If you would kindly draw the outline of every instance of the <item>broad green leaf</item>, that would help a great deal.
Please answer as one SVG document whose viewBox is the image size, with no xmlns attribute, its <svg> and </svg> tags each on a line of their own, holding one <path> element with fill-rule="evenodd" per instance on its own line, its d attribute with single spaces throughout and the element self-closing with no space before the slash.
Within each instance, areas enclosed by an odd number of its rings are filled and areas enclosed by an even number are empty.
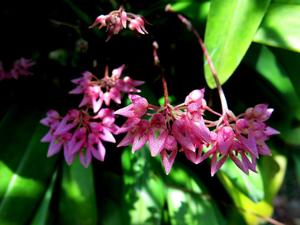
<svg viewBox="0 0 300 225">
<path fill-rule="evenodd" d="M 196 177 L 192 172 L 177 164 L 177 166 L 173 168 L 171 172 L 166 179 L 166 184 L 168 192 L 167 196 L 167 200 L 171 224 L 174 225 L 206 225 L 225 224 L 224 220 L 217 207 L 214 203 L 204 186 Z"/>
<path fill-rule="evenodd" d="M 244 173 L 238 168 L 236 166 L 231 160 L 228 160 L 222 167 L 218 173 L 222 175 L 227 177 L 235 187 L 237 189 L 246 196 L 254 202 L 256 202 L 260 201 L 264 198 L 264 194 L 263 183 L 261 175 L 259 171 L 256 173 L 250 171 L 249 176 Z"/>
<path fill-rule="evenodd" d="M 291 83 L 293 87 L 292 91 L 293 91 L 298 95 L 298 99 L 300 99 L 300 81 L 299 77 L 300 71 L 300 54 L 295 52 L 285 50 L 276 48 L 275 50 L 273 47 L 272 51 L 273 53 L 276 57 L 277 61 L 283 68 L 285 73 L 290 79 Z M 291 101 L 295 100 L 294 96 L 292 100 L 291 98 Z"/>
<path fill-rule="evenodd" d="M 206 26 L 205 35 L 205 43 L 219 77 L 221 84 L 225 83 L 235 70 L 241 61 L 250 45 L 257 30 L 269 5 L 270 0 L 242 0 L 212 0 Z M 205 63 L 205 76 L 207 84 L 211 88 L 215 88 L 216 85 L 206 60 Z"/>
<path fill-rule="evenodd" d="M 61 224 L 66 224 L 79 225 L 83 224 L 88 225 L 93 225 L 97 223 L 97 209 L 96 200 L 93 177 L 93 172 L 91 166 L 88 168 L 84 168 L 80 163 L 78 157 L 70 167 L 64 162 L 63 169 L 63 173 L 61 191 L 61 196 L 59 204 L 60 218 Z"/>
<path fill-rule="evenodd" d="M 227 176 L 224 172 L 218 172 L 218 177 L 223 184 L 228 193 L 232 198 L 238 211 L 242 214 L 247 223 L 247 224 L 254 225 L 263 223 L 268 222 L 273 212 L 272 202 L 274 198 L 282 184 L 286 170 L 287 160 L 284 156 L 280 155 L 273 151 L 274 157 L 263 157 L 260 163 L 260 171 L 257 173 L 261 174 L 261 178 L 264 185 L 260 188 L 264 191 L 264 198 L 257 202 L 254 202 L 240 190 L 236 184 L 236 181 Z M 252 176 L 252 174 L 248 176 Z"/>
<path fill-rule="evenodd" d="M 52 177 L 51 183 L 50 184 L 39 207 L 35 215 L 30 224 L 33 225 L 46 225 L 49 218 L 49 214 L 50 204 L 52 197 L 54 189 L 54 185 L 56 180 L 57 174 L 57 172 L 55 172 Z"/>
<path fill-rule="evenodd" d="M 263 157 L 259 166 L 260 166 L 260 170 L 262 174 L 264 186 L 265 195 L 265 199 L 268 203 L 272 204 L 274 198 L 282 185 L 284 178 L 287 166 L 287 158 L 283 155 L 278 154 L 274 151 L 274 147 L 272 147 L 272 152 L 273 156 L 271 157 Z"/>
<path fill-rule="evenodd" d="M 25 109 L 17 107 L 9 111 L 1 123 L 0 128 L 0 134 L 1 138 L 0 143 L 0 175 L 1 179 L 0 186 L 0 224 L 25 224 L 32 215 L 43 196 L 47 188 L 53 173 L 56 162 L 56 158 L 50 159 L 46 159 L 47 145 L 41 144 L 40 140 L 47 130 L 39 124 L 38 126 L 41 113 L 33 109 Z"/>
<path fill-rule="evenodd" d="M 124 173 L 125 192 L 124 195 L 126 207 L 129 211 L 130 224 L 161 224 L 163 208 L 166 193 L 162 178 L 159 174 L 162 174 L 161 166 L 150 155 L 148 147 L 144 147 L 133 155 L 130 151 L 130 148 L 126 148 L 122 156 L 122 162 Z"/>
<path fill-rule="evenodd" d="M 300 28 L 300 1 L 279 1 L 282 2 L 288 2 L 286 3 L 272 3 L 260 27 L 254 37 L 254 41 L 260 43 L 272 46 L 289 49 L 293 51 L 300 52 Z"/>
<path fill-rule="evenodd" d="M 256 225 L 264 223 L 266 223 L 273 212 L 273 208 L 271 204 L 266 201 L 262 200 L 262 201 L 256 203 L 254 202 L 242 193 L 224 173 L 218 173 L 218 176 L 228 193 L 231 197 L 235 204 L 237 212 L 238 211 L 242 214 L 248 225 Z"/>
</svg>

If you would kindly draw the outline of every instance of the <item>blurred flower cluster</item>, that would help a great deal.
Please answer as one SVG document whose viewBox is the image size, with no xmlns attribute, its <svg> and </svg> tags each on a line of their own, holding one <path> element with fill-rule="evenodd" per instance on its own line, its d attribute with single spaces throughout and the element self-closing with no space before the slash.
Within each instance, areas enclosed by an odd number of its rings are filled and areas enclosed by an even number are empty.
<svg viewBox="0 0 300 225">
<path fill-rule="evenodd" d="M 35 63 L 29 59 L 24 58 L 20 58 L 14 62 L 13 67 L 8 71 L 5 70 L 1 61 L 0 62 L 0 80 L 9 79 L 17 79 L 22 76 L 28 76 L 33 74 L 29 70 Z"/>
</svg>

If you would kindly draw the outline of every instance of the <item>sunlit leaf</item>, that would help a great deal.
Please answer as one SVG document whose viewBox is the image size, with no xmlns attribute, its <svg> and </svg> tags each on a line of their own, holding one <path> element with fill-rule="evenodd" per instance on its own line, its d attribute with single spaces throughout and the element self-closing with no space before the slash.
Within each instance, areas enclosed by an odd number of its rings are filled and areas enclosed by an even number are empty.
<svg viewBox="0 0 300 225">
<path fill-rule="evenodd" d="M 272 147 L 272 151 L 273 155 L 272 157 L 263 157 L 260 164 L 260 169 L 263 179 L 265 193 L 265 197 L 264 199 L 271 204 L 272 204 L 274 198 L 282 185 L 286 171 L 287 165 L 287 158 L 283 155 L 278 154 L 274 151 L 274 147 Z"/>
<path fill-rule="evenodd" d="M 79 159 L 76 159 L 70 167 L 64 162 L 63 171 L 61 197 L 59 204 L 60 214 L 60 220 L 62 224 L 72 224 L 74 225 L 79 224 L 92 225 L 97 223 L 97 209 L 95 193 L 93 178 L 93 174 L 91 166 L 89 168 L 85 168 L 80 164 Z"/>
<path fill-rule="evenodd" d="M 242 214 L 246 221 L 248 225 L 255 225 L 263 223 L 266 223 L 273 212 L 273 208 L 271 204 L 263 200 L 256 203 L 254 202 L 242 193 L 232 182 L 229 178 L 222 173 L 218 173 L 218 176 L 228 193 L 232 198 L 235 204 L 236 205 L 232 208 L 236 208 L 232 210 L 236 210 Z"/>
<path fill-rule="evenodd" d="M 259 26 L 264 15 L 267 10 L 270 0 L 263 0 L 259 1 L 247 0 L 242 1 L 238 0 L 226 0 L 222 1 L 216 0 L 212 0 L 206 26 L 205 35 L 205 42 L 206 46 L 214 64 L 220 80 L 222 84 L 232 75 L 244 56 L 252 41 L 253 37 Z M 210 88 L 216 87 L 215 82 L 212 76 L 207 62 L 205 62 L 205 76 L 207 83 Z"/>
<path fill-rule="evenodd" d="M 238 168 L 236 166 L 231 160 L 228 160 L 222 167 L 218 173 L 222 175 L 222 176 L 226 176 L 235 187 L 237 189 L 246 196 L 254 202 L 256 202 L 261 201 L 264 197 L 263 183 L 262 178 L 260 172 L 256 173 L 250 171 L 249 176 L 244 173 Z"/>
<path fill-rule="evenodd" d="M 126 148 L 122 156 L 122 162 L 124 173 L 125 192 L 124 195 L 125 201 L 129 211 L 130 220 L 130 224 L 160 224 L 162 219 L 163 204 L 164 204 L 166 192 L 161 177 L 155 172 L 162 171 L 159 164 L 152 158 L 150 156 L 149 150 L 146 146 L 140 150 L 134 154 L 131 153 L 130 148 Z"/>
<path fill-rule="evenodd" d="M 295 51 L 300 52 L 300 32 L 299 28 L 300 24 L 300 1 L 276 1 L 281 3 L 272 3 L 260 27 L 255 35 L 254 40 L 256 42 L 268 45 L 277 47 L 284 48 Z"/>
<path fill-rule="evenodd" d="M 25 224 L 31 216 L 44 194 L 47 188 L 53 173 L 56 162 L 56 158 L 50 159 L 46 159 L 47 146 L 41 143 L 40 140 L 45 133 L 46 129 L 39 124 L 39 121 L 41 113 L 32 109 L 28 110 L 16 107 L 11 109 L 7 114 L 1 123 L 0 128 L 0 134 L 1 138 L 0 145 L 0 175 L 1 179 L 0 186 L 0 224 Z"/>
<path fill-rule="evenodd" d="M 166 179 L 166 183 L 168 190 L 167 200 L 171 223 L 173 225 L 191 225 L 206 224 L 210 225 L 219 224 L 224 224 L 224 221 L 218 209 L 211 198 L 208 192 L 205 188 L 203 184 L 197 179 L 195 175 L 186 169 L 178 165 L 178 166 L 173 168 L 171 172 Z"/>
</svg>

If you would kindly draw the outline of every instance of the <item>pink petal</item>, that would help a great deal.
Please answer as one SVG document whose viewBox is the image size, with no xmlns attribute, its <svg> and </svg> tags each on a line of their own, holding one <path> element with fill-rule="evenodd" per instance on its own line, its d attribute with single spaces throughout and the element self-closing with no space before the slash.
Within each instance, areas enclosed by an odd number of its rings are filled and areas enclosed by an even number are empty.
<svg viewBox="0 0 300 225">
<path fill-rule="evenodd" d="M 143 147 L 146 143 L 148 138 L 147 139 L 147 135 L 143 134 L 139 135 L 140 134 L 136 135 L 135 135 L 133 140 L 132 147 L 132 151 L 133 153 Z"/>
<path fill-rule="evenodd" d="M 134 117 L 133 118 L 129 118 L 122 126 L 123 127 L 121 127 L 117 130 L 117 134 L 120 134 L 128 131 L 138 124 L 141 120 L 141 119 Z"/>
<path fill-rule="evenodd" d="M 217 141 L 220 153 L 223 154 L 227 154 L 230 149 L 230 148 L 233 144 L 234 138 L 235 136 L 232 128 L 228 126 L 226 126 L 222 128 L 218 131 Z"/>
<path fill-rule="evenodd" d="M 74 160 L 75 154 L 72 154 L 70 150 L 67 146 L 64 146 L 64 156 L 65 160 L 69 166 L 70 165 L 71 165 Z"/>
<path fill-rule="evenodd" d="M 49 146 L 48 153 L 47 152 L 47 157 L 50 157 L 59 152 L 62 146 L 62 142 L 54 139 L 55 138 L 53 138 Z"/>
<path fill-rule="evenodd" d="M 275 129 L 271 127 L 267 127 L 264 132 L 265 135 L 270 136 L 280 134 L 280 132 Z"/>
<path fill-rule="evenodd" d="M 259 154 L 264 155 L 272 156 L 270 155 L 272 155 L 271 151 L 267 145 L 268 144 L 262 143 L 261 142 L 258 146 L 258 150 Z"/>
<path fill-rule="evenodd" d="M 173 123 L 172 130 L 172 134 L 176 139 L 182 146 L 184 148 L 190 150 L 194 152 L 196 149 L 193 143 L 191 138 L 190 133 L 187 129 L 185 125 L 185 121 L 182 119 L 178 120 L 177 120 Z"/>
<path fill-rule="evenodd" d="M 168 135 L 168 132 L 165 130 L 161 130 L 157 132 L 159 132 L 156 138 L 155 135 L 155 129 L 150 129 L 149 132 L 149 145 L 152 158 L 153 157 L 159 154 L 163 148 Z"/>
<path fill-rule="evenodd" d="M 228 157 L 228 155 L 224 155 L 220 158 L 222 159 L 217 160 L 217 153 L 215 153 L 212 158 L 211 163 L 211 176 L 215 176 L 214 175 L 221 167 L 224 163 Z"/>
<path fill-rule="evenodd" d="M 114 112 L 114 114 L 121 115 L 125 117 L 126 117 L 130 118 L 135 117 L 134 108 L 134 106 L 135 105 L 131 104 L 127 106 L 117 110 L 117 111 Z"/>
<path fill-rule="evenodd" d="M 100 139 L 102 139 L 104 141 L 108 142 L 115 143 L 116 141 L 114 137 L 111 133 L 107 128 L 103 127 L 102 131 L 103 132 L 99 134 Z"/>
<path fill-rule="evenodd" d="M 51 130 L 44 136 L 43 137 L 41 140 L 41 142 L 47 143 L 45 142 L 51 142 L 53 138 L 53 136 Z"/>
<path fill-rule="evenodd" d="M 166 174 L 168 175 L 170 172 L 175 159 L 177 154 L 177 151 L 172 151 L 169 156 L 166 150 L 164 150 L 160 152 L 161 156 L 161 157 L 163 165 L 165 169 Z"/>
<path fill-rule="evenodd" d="M 112 77 L 114 80 L 118 80 L 120 77 L 125 67 L 124 63 L 122 66 L 121 64 L 121 66 L 117 68 L 112 71 Z M 126 25 L 126 19 L 125 21 L 125 27 Z M 127 14 L 123 11 L 122 13 L 124 12 L 125 14 L 125 15 Z M 123 26 L 125 29 L 124 25 L 124 23 Z M 123 23 L 123 21 L 121 22 Z"/>
<path fill-rule="evenodd" d="M 86 151 L 85 155 L 81 150 L 80 155 L 80 161 L 82 165 L 86 168 L 88 167 L 91 162 L 92 158 L 91 152 L 87 150 Z"/>
<path fill-rule="evenodd" d="M 234 163 L 235 163 L 238 168 L 242 170 L 245 174 L 249 174 L 249 170 L 248 165 L 244 160 L 242 161 L 239 160 L 235 155 L 231 153 L 230 156 L 230 157 Z"/>
<path fill-rule="evenodd" d="M 120 142 L 117 146 L 118 147 L 128 146 L 129 145 L 133 143 L 133 134 L 130 132 L 128 132 L 125 136 Z"/>
</svg>

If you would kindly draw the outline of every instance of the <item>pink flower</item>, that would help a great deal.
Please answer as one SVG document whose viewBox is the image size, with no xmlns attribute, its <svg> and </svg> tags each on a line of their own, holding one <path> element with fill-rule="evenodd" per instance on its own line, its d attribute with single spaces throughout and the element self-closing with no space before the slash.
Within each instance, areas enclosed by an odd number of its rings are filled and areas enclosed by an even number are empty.
<svg viewBox="0 0 300 225">
<path fill-rule="evenodd" d="M 128 77 L 126 77 L 123 79 L 120 78 L 122 74 L 123 70 L 125 66 L 123 65 L 112 71 L 112 76 L 109 76 L 107 67 L 103 78 L 99 79 L 90 72 L 84 72 L 82 77 L 73 80 L 71 81 L 78 86 L 69 92 L 71 94 L 83 94 L 83 98 L 79 106 L 80 107 L 88 106 L 88 108 L 92 108 L 94 113 L 98 112 L 104 103 L 108 107 L 110 104 L 111 100 L 120 105 L 121 101 L 122 93 L 127 93 L 140 92 L 135 87 L 142 84 L 144 82 L 134 80 Z"/>
<path fill-rule="evenodd" d="M 149 122 L 145 120 L 141 120 L 136 126 L 132 127 L 121 141 L 117 146 L 118 147 L 127 146 L 132 144 L 132 151 L 133 153 L 138 150 L 142 148 L 146 143 L 148 140 L 148 134 Z"/>
<path fill-rule="evenodd" d="M 125 117 L 132 118 L 132 117 L 139 118 L 141 117 L 147 112 L 148 108 L 148 101 L 144 98 L 137 95 L 130 95 L 129 97 L 132 103 L 132 104 L 129 105 L 116 111 L 115 110 L 115 114 L 121 115 Z"/>
<path fill-rule="evenodd" d="M 187 158 L 195 163 L 199 163 L 202 159 L 202 150 L 204 145 L 209 145 L 212 141 L 211 131 L 206 127 L 202 115 L 205 109 L 204 90 L 195 90 L 187 97 L 185 103 L 177 106 L 172 106 L 169 104 L 161 107 L 150 105 L 146 99 L 137 95 L 130 95 L 131 104 L 116 111 L 115 114 L 121 115 L 128 118 L 126 122 L 121 127 L 117 133 L 127 133 L 123 139 L 119 144 L 118 147 L 122 146 L 133 145 L 132 150 L 134 152 L 139 149 L 148 142 L 151 156 L 156 156 L 160 154 L 166 173 L 169 173 L 176 157 L 178 150 L 185 152 Z"/>
<path fill-rule="evenodd" d="M 166 126 L 166 122 L 164 116 L 161 114 L 154 114 L 151 119 L 148 134 L 149 146 L 151 154 L 152 157 L 156 156 L 164 149 L 166 140 L 167 140 L 168 135 L 168 131 Z"/>
<path fill-rule="evenodd" d="M 71 109 L 64 117 L 60 117 L 57 111 L 51 110 L 47 113 L 47 117 L 41 120 L 41 123 L 46 126 L 50 127 L 49 132 L 43 137 L 41 141 L 50 143 L 48 153 L 48 157 L 58 153 L 63 148 L 65 160 L 70 165 L 78 154 L 80 159 L 80 161 L 84 167 L 88 167 L 93 157 L 103 162 L 106 151 L 102 141 L 115 143 L 115 139 L 113 135 L 118 130 L 118 126 L 114 124 L 115 121 L 113 112 L 108 109 L 101 109 L 96 116 L 90 116 L 87 112 L 74 109 Z"/>
<path fill-rule="evenodd" d="M 96 26 L 100 29 L 103 27 L 107 27 L 108 35 L 107 41 L 112 37 L 110 36 L 117 34 L 124 28 L 129 27 L 129 29 L 134 30 L 140 33 L 141 34 L 148 34 L 147 30 L 145 29 L 144 20 L 143 18 L 138 15 L 136 15 L 132 13 L 126 13 L 123 8 L 124 7 L 121 7 L 117 10 L 111 11 L 109 14 L 105 15 L 101 15 L 96 18 L 94 22 L 90 27 L 92 28 Z M 128 25 L 126 24 L 129 23 Z"/>
</svg>

